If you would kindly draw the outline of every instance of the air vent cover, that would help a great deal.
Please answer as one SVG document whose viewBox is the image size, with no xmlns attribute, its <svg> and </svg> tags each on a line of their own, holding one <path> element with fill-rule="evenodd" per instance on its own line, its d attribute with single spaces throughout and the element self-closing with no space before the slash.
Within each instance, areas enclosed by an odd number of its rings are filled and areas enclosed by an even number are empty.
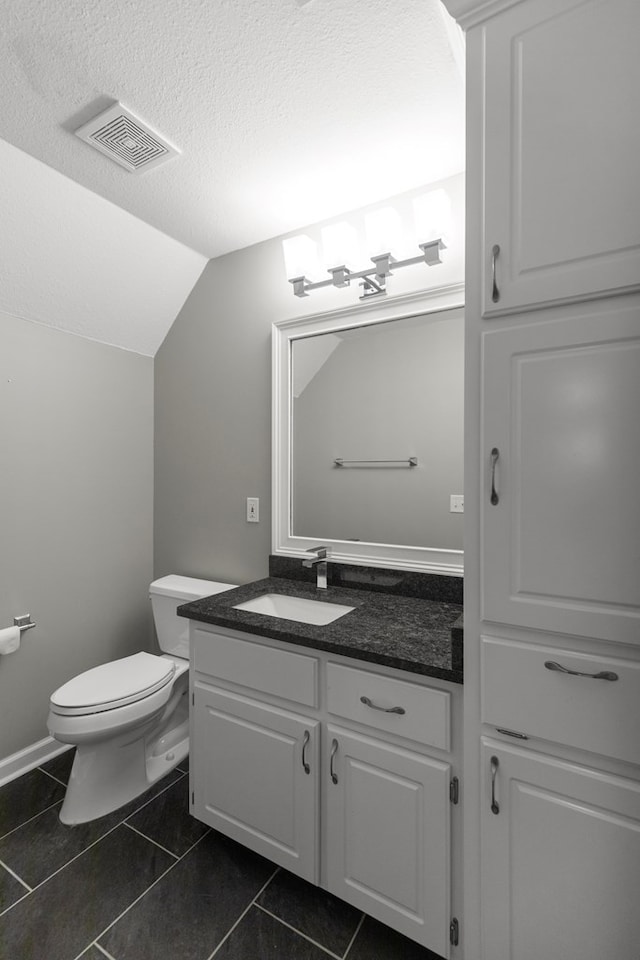
<svg viewBox="0 0 640 960">
<path fill-rule="evenodd" d="M 76 130 L 75 134 L 131 172 L 142 172 L 163 163 L 180 152 L 133 114 L 119 103 L 116 103 Z"/>
</svg>

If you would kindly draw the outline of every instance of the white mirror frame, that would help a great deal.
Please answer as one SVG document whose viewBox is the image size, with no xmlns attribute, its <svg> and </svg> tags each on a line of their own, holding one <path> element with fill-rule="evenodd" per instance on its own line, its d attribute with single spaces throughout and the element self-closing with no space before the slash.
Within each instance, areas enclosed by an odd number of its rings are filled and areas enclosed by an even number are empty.
<svg viewBox="0 0 640 960">
<path fill-rule="evenodd" d="M 369 304 L 362 304 L 273 323 L 272 382 L 272 550 L 273 555 L 303 558 L 308 550 L 321 542 L 330 547 L 330 561 L 458 576 L 463 576 L 463 551 L 401 545 L 396 545 L 326 539 L 322 540 L 293 536 L 291 518 L 292 403 L 291 380 L 292 341 L 309 336 L 394 320 L 464 308 L 464 284 L 456 284 Z"/>
</svg>

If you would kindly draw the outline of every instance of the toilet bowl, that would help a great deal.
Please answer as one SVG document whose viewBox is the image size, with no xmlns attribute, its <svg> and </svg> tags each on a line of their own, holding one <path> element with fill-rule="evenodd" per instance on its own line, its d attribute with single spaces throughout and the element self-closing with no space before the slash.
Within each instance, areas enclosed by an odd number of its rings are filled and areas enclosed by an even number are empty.
<svg viewBox="0 0 640 960">
<path fill-rule="evenodd" d="M 139 653 L 95 667 L 71 679 L 51 695 L 47 725 L 50 733 L 58 741 L 76 746 L 76 753 L 60 815 L 62 823 L 75 824 L 90 821 L 113 811 L 141 794 L 185 759 L 189 750 L 188 674 L 189 661 L 188 621 L 177 616 L 176 609 L 182 603 L 232 589 L 234 585 L 170 575 L 153 582 L 149 590 L 161 654 Z"/>
</svg>

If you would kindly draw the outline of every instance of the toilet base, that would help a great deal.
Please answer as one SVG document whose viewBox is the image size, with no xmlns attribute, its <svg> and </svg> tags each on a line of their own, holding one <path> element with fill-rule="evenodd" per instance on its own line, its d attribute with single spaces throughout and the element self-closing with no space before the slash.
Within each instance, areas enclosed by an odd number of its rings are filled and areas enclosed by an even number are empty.
<svg viewBox="0 0 640 960">
<path fill-rule="evenodd" d="M 187 698 L 183 696 L 182 701 L 170 719 L 159 728 L 154 728 L 150 737 L 140 736 L 140 730 L 136 731 L 137 736 L 133 738 L 131 733 L 114 739 L 93 744 L 78 745 L 65 796 L 59 816 L 61 822 L 70 825 L 88 822 L 111 813 L 142 794 L 160 779 L 173 770 L 189 753 L 188 717 Z"/>
</svg>

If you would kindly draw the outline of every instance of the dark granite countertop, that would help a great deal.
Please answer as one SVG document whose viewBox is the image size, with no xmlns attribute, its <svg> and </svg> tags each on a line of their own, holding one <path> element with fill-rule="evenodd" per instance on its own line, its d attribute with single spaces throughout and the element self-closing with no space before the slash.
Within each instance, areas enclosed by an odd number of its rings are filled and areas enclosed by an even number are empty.
<svg viewBox="0 0 640 960">
<path fill-rule="evenodd" d="M 210 597 L 186 603 L 178 607 L 178 614 L 183 617 L 275 640 L 312 648 L 458 683 L 463 683 L 462 644 L 462 606 L 454 603 L 332 586 L 320 591 L 313 584 L 276 577 L 268 577 Z M 331 623 L 320 626 L 234 609 L 235 605 L 267 593 L 276 593 L 349 605 L 356 609 Z"/>
</svg>

